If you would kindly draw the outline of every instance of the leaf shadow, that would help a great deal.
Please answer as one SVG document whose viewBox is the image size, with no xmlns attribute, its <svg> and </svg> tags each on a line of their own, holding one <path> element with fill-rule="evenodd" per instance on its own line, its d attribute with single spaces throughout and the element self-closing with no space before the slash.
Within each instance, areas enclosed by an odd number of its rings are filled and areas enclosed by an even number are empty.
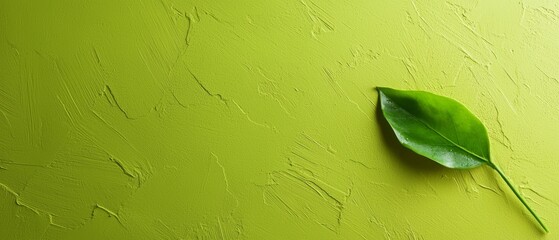
<svg viewBox="0 0 559 240">
<path fill-rule="evenodd" d="M 380 104 L 377 104 L 376 109 L 376 114 L 375 114 L 379 129 L 380 130 L 381 140 L 384 144 L 389 150 L 390 154 L 394 155 L 394 158 L 399 160 L 402 166 L 409 169 L 413 171 L 430 172 L 439 172 L 448 171 L 449 169 L 437 163 L 432 160 L 418 154 L 407 148 L 402 145 L 397 138 L 388 122 L 383 115 L 382 110 Z"/>
</svg>

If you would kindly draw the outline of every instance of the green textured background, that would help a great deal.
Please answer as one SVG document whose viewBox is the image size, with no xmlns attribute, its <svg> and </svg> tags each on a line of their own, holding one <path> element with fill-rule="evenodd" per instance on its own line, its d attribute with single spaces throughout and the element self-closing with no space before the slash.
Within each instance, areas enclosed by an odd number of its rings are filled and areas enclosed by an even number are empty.
<svg viewBox="0 0 559 240">
<path fill-rule="evenodd" d="M 559 137 L 559 5 L 556 0 L 480 1 L 457 0 L 365 1 L 305 0 L 227 1 L 145 0 L 123 1 L 42 1 L 0 0 L 0 239 L 559 239 L 559 166 L 557 156 Z M 552 231 L 543 236 L 536 223 L 494 172 L 485 167 L 469 171 L 448 170 L 414 155 L 400 147 L 378 111 L 376 86 L 425 90 L 460 100 L 484 122 L 489 132 L 493 156 Z"/>
</svg>

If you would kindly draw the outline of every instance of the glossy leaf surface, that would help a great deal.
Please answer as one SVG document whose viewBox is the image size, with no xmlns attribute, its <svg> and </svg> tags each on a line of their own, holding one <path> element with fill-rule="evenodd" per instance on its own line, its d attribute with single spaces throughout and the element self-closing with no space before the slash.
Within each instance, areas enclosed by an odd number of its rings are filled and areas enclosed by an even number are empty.
<svg viewBox="0 0 559 240">
<path fill-rule="evenodd" d="M 388 88 L 379 88 L 382 112 L 394 131 L 399 141 L 406 147 L 447 167 L 464 169 L 477 167 L 488 161 L 490 156 L 489 143 L 486 129 L 480 121 L 461 104 L 452 99 L 421 91 L 401 91 Z"/>
</svg>

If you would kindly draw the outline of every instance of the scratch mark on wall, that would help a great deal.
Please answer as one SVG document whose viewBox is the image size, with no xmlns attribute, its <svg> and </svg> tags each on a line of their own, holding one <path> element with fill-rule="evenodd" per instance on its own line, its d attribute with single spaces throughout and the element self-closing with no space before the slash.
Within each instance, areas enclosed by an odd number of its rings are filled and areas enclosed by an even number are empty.
<svg viewBox="0 0 559 240">
<path fill-rule="evenodd" d="M 26 119 L 30 122 L 26 126 L 27 129 L 26 136 L 31 146 L 39 147 L 39 136 L 38 132 L 41 132 L 37 129 L 41 121 L 37 112 L 36 105 L 37 105 L 35 92 L 36 84 L 34 80 L 35 76 L 29 72 L 27 77 L 27 81 L 25 81 L 24 92 L 27 93 L 23 95 L 27 110 L 27 117 Z"/>
<path fill-rule="evenodd" d="M 343 193 L 346 199 L 339 199 L 326 190 L 322 185 L 326 184 L 317 179 L 310 179 L 306 176 L 304 176 L 293 170 L 270 173 L 272 184 L 267 184 L 264 193 L 263 198 L 267 205 L 271 205 L 270 200 L 278 201 L 290 215 L 310 220 L 327 229 L 334 232 L 338 232 L 342 223 L 344 206 L 345 202 L 351 193 L 350 189 L 348 193 Z M 321 206 L 328 206 L 328 212 L 315 212 L 314 208 Z M 297 193 L 302 196 L 291 199 L 289 194 L 282 194 L 286 191 Z M 302 207 L 296 203 L 301 201 L 304 201 L 308 207 Z M 312 196 L 311 198 L 302 197 L 307 195 Z M 311 191 L 304 193 L 299 191 Z M 291 186 L 281 185 L 287 184 Z M 314 198 L 318 195 L 318 199 Z"/>
<path fill-rule="evenodd" d="M 165 232 L 167 236 L 173 239 L 182 239 L 180 235 L 175 231 L 167 224 L 162 221 L 161 219 L 157 219 L 157 223 L 164 228 Z M 169 236 L 169 234 L 171 235 L 173 236 Z"/>
<path fill-rule="evenodd" d="M 376 217 L 375 216 L 371 216 L 368 221 L 374 224 L 384 230 L 384 235 L 385 239 L 392 239 L 392 235 L 393 235 L 392 231 L 389 230 L 385 223 Z"/>
<path fill-rule="evenodd" d="M 313 38 L 317 39 L 321 34 L 334 31 L 334 27 L 331 21 L 327 19 L 325 11 L 312 1 L 309 0 L 310 4 L 304 0 L 300 0 L 306 9 L 307 15 L 312 23 L 313 27 L 311 34 Z"/>
<path fill-rule="evenodd" d="M 42 167 L 40 168 L 48 167 L 48 165 L 33 164 L 25 163 L 20 163 L 13 161 L 4 159 L 0 159 L 0 164 L 11 165 L 19 166 L 34 167 Z"/>
<path fill-rule="evenodd" d="M 250 117 L 249 115 L 236 101 L 232 100 L 233 103 L 241 113 L 245 116 L 248 121 L 258 126 L 266 128 L 271 128 L 268 124 L 262 123 L 257 122 Z"/>
<path fill-rule="evenodd" d="M 281 93 L 278 82 L 274 80 L 268 76 L 263 72 L 261 68 L 257 68 L 258 74 L 263 77 L 266 81 L 258 82 L 258 93 L 266 97 L 270 97 L 279 104 L 280 108 L 286 113 L 288 117 L 294 119 L 294 118 L 290 111 L 286 108 L 285 104 L 290 104 L 289 100 Z"/>
<path fill-rule="evenodd" d="M 19 194 L 6 185 L 2 183 L 0 183 L 0 186 L 6 191 L 11 194 L 15 197 L 16 197 L 16 202 L 17 200 L 17 199 L 19 196 Z M 31 210 L 33 210 L 32 208 Z"/>
<path fill-rule="evenodd" d="M 15 51 L 17 56 L 20 56 L 20 53 L 17 46 L 13 43 L 7 40 L 7 42 L 6 40 L 7 44 L 11 47 L 11 49 Z"/>
<path fill-rule="evenodd" d="M 372 120 L 372 118 L 362 109 L 360 105 L 350 98 L 346 92 L 337 82 L 334 78 L 332 71 L 326 68 L 322 68 L 327 77 L 328 82 L 334 90 L 338 95 L 339 96 L 343 98 L 351 104 L 356 107 L 358 111 L 364 115 L 367 119 Z"/>
<path fill-rule="evenodd" d="M 6 192 L 12 194 L 15 199 L 15 205 L 22 207 L 29 210 L 35 214 L 39 216 L 48 216 L 49 220 L 49 224 L 52 226 L 58 227 L 64 229 L 70 229 L 66 227 L 58 224 L 54 222 L 52 214 L 37 208 L 31 206 L 31 205 L 24 203 L 20 200 L 20 194 L 19 194 L 6 185 L 2 183 L 0 183 L 0 187 L 4 189 Z"/>
<path fill-rule="evenodd" d="M 55 61 L 55 63 L 57 70 L 61 77 L 61 81 L 63 85 L 65 90 L 73 104 L 80 116 L 84 116 L 83 115 L 78 104 L 70 90 L 67 83 L 68 75 L 59 62 L 60 61 Z"/>
<path fill-rule="evenodd" d="M 456 87 L 457 81 L 460 76 L 461 73 L 465 65 L 466 61 L 466 59 L 464 59 L 461 64 L 455 75 L 454 79 L 453 77 L 453 82 L 451 86 L 454 87 Z"/>
<path fill-rule="evenodd" d="M 67 230 L 72 230 L 72 228 L 67 227 L 60 224 L 56 223 L 54 219 L 55 215 L 48 213 L 49 223 L 50 225 L 56 227 Z"/>
<path fill-rule="evenodd" d="M 100 67 L 104 67 L 103 66 L 100 56 L 96 47 L 93 47 L 93 53 L 95 60 Z"/>
<path fill-rule="evenodd" d="M 8 116 L 4 110 L 0 109 L 0 114 L 1 112 L 4 119 L 5 120 L 7 125 L 8 125 L 10 134 L 13 138 L 14 135 L 13 134 L 13 127 L 11 123 L 11 121 L 10 121 Z"/>
<path fill-rule="evenodd" d="M 220 232 L 221 239 L 224 240 L 226 239 L 224 233 L 220 218 L 221 217 L 217 217 L 217 220 Z"/>
<path fill-rule="evenodd" d="M 502 123 L 500 114 L 499 110 L 495 104 L 492 105 L 494 106 L 496 113 L 496 117 L 499 128 L 499 131 L 504 140 L 504 142 L 501 141 L 503 140 L 498 140 L 503 143 L 504 146 L 511 150 L 513 150 L 511 141 L 504 131 L 503 123 Z"/>
<path fill-rule="evenodd" d="M 236 204 L 235 208 L 239 206 L 239 202 L 238 198 L 234 195 L 230 189 L 230 184 L 224 167 L 219 160 L 218 156 L 213 153 L 211 153 L 212 157 L 214 158 L 216 163 L 219 167 L 223 175 L 225 184 L 225 189 L 228 194 L 235 199 Z"/>
<path fill-rule="evenodd" d="M 502 196 L 502 190 L 500 191 L 498 191 L 490 187 L 485 185 L 478 182 L 470 170 L 469 172 L 468 172 L 471 178 L 477 186 L 481 187 L 481 188 L 492 192 L 500 196 Z"/>
<path fill-rule="evenodd" d="M 186 21 L 186 31 L 184 39 L 184 46 L 181 46 L 180 52 L 177 56 L 174 62 L 169 69 L 167 76 L 169 77 L 174 70 L 177 66 L 182 58 L 186 55 L 188 48 L 191 44 L 191 37 L 193 26 L 196 23 L 200 21 L 196 7 L 193 8 L 194 13 L 187 13 L 185 12 L 183 13 L 173 7 L 173 10 L 179 13 L 179 16 L 183 17 Z M 178 24 L 177 23 L 175 19 L 175 24 Z"/>
<path fill-rule="evenodd" d="M 93 208 L 92 211 L 91 215 L 91 219 L 95 218 L 94 217 L 95 210 L 98 209 L 103 211 L 109 215 L 110 217 L 114 217 L 119 223 L 123 228 L 127 229 L 127 228 L 123 223 L 118 213 L 111 210 L 97 203 Z"/>
<path fill-rule="evenodd" d="M 225 98 L 222 94 L 218 93 L 212 93 L 202 82 L 192 71 L 188 70 L 188 71 L 192 77 L 204 92 L 210 96 L 213 97 L 217 98 L 219 100 L 228 107 L 229 107 L 228 99 Z"/>
<path fill-rule="evenodd" d="M 523 190 L 527 190 L 535 194 L 545 200 L 559 207 L 559 204 L 552 199 L 546 196 L 535 190 L 531 187 L 527 185 L 520 185 L 519 188 Z"/>
<path fill-rule="evenodd" d="M 554 81 L 558 84 L 559 84 L 559 79 L 548 74 L 544 71 L 537 65 L 535 65 L 536 68 L 549 79 L 553 80 Z"/>
<path fill-rule="evenodd" d="M 56 95 L 57 98 L 59 102 L 62 106 L 65 113 L 72 126 L 76 126 L 75 121 L 74 123 L 74 118 L 70 113 L 68 109 L 62 100 L 61 100 L 59 95 Z"/>
<path fill-rule="evenodd" d="M 112 106 L 116 106 L 124 116 L 128 119 L 134 120 L 133 119 L 127 112 L 119 103 L 116 99 L 116 98 L 112 90 L 109 85 L 105 85 L 105 86 L 102 93 L 106 98 L 108 101 Z"/>
<path fill-rule="evenodd" d="M 472 26 L 474 22 L 468 19 L 467 13 L 469 12 L 464 8 L 464 7 L 454 3 L 447 1 L 446 4 L 453 9 L 454 14 L 456 15 L 462 25 L 463 26 L 470 32 L 475 36 L 480 39 L 484 42 L 493 47 L 493 43 L 492 43 L 486 38 L 473 28 Z M 467 19 L 468 23 L 465 23 Z"/>
<path fill-rule="evenodd" d="M 406 69 L 408 74 L 412 77 L 412 79 L 414 82 L 416 89 L 418 86 L 418 82 L 419 82 L 417 78 L 416 79 L 417 70 L 409 58 L 404 58 L 406 59 L 402 59 L 402 62 Z"/>
<path fill-rule="evenodd" d="M 410 1 L 413 7 L 416 14 L 419 18 L 420 19 L 420 23 L 418 24 L 420 28 L 426 35 L 426 36 L 430 38 L 429 30 L 428 32 L 423 25 L 424 24 L 432 30 L 431 26 L 429 25 L 425 19 L 420 13 L 416 5 L 415 0 L 412 0 Z"/>
<path fill-rule="evenodd" d="M 121 161 L 116 158 L 112 157 L 109 157 L 109 160 L 116 164 L 123 172 L 126 175 L 132 178 L 136 178 L 139 176 L 135 175 L 138 173 L 135 173 L 129 170 Z"/>
<path fill-rule="evenodd" d="M 518 114 L 516 109 L 507 96 L 504 92 L 502 88 L 497 84 L 493 78 L 494 77 L 489 77 L 490 81 L 491 81 L 498 91 L 502 96 L 505 101 L 515 115 L 519 115 Z"/>
</svg>

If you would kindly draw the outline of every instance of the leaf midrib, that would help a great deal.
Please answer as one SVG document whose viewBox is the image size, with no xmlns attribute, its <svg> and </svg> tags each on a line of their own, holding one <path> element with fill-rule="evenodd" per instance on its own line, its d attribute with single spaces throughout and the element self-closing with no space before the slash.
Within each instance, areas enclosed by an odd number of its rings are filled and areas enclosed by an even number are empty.
<svg viewBox="0 0 559 240">
<path fill-rule="evenodd" d="M 459 145 L 439 132 L 421 119 L 412 114 L 404 108 L 403 108 L 394 101 L 392 101 L 393 103 L 405 112 L 411 116 L 415 119 L 423 124 L 428 128 L 456 147 L 465 152 L 472 155 L 477 158 L 488 163 L 490 162 L 489 160 L 476 154 L 465 148 Z"/>
</svg>

